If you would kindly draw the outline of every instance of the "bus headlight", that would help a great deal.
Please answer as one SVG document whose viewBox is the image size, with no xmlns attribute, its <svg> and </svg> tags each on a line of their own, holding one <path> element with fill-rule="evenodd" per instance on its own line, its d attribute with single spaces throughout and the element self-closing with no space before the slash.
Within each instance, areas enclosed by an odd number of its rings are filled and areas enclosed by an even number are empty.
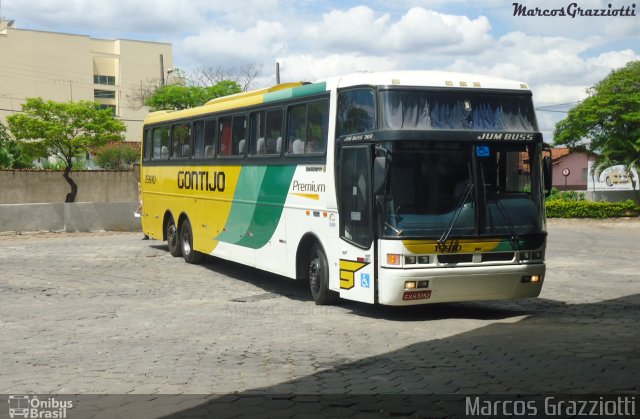
<svg viewBox="0 0 640 419">
<path fill-rule="evenodd" d="M 429 256 L 418 256 L 418 263 L 421 264 L 428 264 L 430 263 L 430 259 Z"/>
<path fill-rule="evenodd" d="M 404 264 L 416 264 L 416 256 L 405 256 Z"/>
</svg>

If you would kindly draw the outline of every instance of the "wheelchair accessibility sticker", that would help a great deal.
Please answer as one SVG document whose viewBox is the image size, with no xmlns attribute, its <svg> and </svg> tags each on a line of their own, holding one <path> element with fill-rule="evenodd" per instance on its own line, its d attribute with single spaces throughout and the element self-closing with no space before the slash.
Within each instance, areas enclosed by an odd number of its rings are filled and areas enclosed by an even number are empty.
<svg viewBox="0 0 640 419">
<path fill-rule="evenodd" d="M 364 288 L 370 288 L 370 274 L 366 273 L 361 273 L 360 276 L 361 287 Z"/>
</svg>

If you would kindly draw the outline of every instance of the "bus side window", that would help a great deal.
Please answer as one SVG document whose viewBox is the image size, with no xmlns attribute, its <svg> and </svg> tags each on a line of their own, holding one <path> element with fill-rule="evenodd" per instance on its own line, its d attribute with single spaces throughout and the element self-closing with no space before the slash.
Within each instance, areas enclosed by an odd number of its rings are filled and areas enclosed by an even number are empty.
<svg viewBox="0 0 640 419">
<path fill-rule="evenodd" d="M 265 154 L 265 111 L 251 113 L 250 118 L 250 155 L 259 156 Z"/>
<path fill-rule="evenodd" d="M 178 125 L 174 125 L 172 129 L 172 137 L 173 141 L 172 148 L 172 158 L 186 158 L 190 157 L 191 153 L 190 148 L 191 150 L 191 128 L 190 124 L 182 124 Z"/>
<path fill-rule="evenodd" d="M 281 149 L 282 133 L 283 113 L 281 109 L 267 110 L 266 121 L 266 129 L 265 150 L 265 154 L 270 155 L 280 155 Z"/>
<path fill-rule="evenodd" d="M 246 134 L 247 118 L 243 114 L 242 116 L 233 116 L 232 150 L 232 154 L 238 156 L 245 156 L 247 147 Z"/>
<path fill-rule="evenodd" d="M 204 124 L 204 157 L 214 157 L 216 148 L 215 149 L 216 127 L 216 120 L 206 120 Z"/>
<path fill-rule="evenodd" d="M 170 136 L 169 127 L 159 127 L 153 129 L 153 160 L 165 160 L 169 158 Z"/>
<path fill-rule="evenodd" d="M 307 141 L 305 145 L 305 154 L 324 153 L 326 149 L 326 140 L 328 136 L 328 101 L 324 100 L 323 101 L 313 102 L 308 105 L 307 128 Z"/>
<path fill-rule="evenodd" d="M 150 129 L 145 129 L 144 134 L 143 152 L 144 160 L 148 160 L 151 159 L 152 152 L 153 148 L 153 143 L 152 130 Z"/>
<path fill-rule="evenodd" d="M 289 154 L 304 154 L 304 145 L 306 141 L 306 105 L 297 105 L 289 108 L 288 115 L 288 132 L 287 141 Z"/>
<path fill-rule="evenodd" d="M 220 131 L 219 138 L 220 136 L 219 153 L 220 156 L 228 156 L 232 155 L 232 118 L 230 117 L 220 118 Z"/>
<path fill-rule="evenodd" d="M 374 130 L 376 125 L 375 114 L 375 103 L 373 90 L 369 89 L 356 89 L 340 92 L 338 99 L 337 119 L 336 132 L 336 138 L 343 135 L 361 133 Z"/>
</svg>

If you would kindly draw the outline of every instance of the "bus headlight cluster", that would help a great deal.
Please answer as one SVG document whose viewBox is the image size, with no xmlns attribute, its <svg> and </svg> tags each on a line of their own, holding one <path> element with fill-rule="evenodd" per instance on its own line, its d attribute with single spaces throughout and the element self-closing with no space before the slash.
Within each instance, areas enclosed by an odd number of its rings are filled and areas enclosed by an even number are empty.
<svg viewBox="0 0 640 419">
<path fill-rule="evenodd" d="M 396 266 L 400 267 L 401 265 L 408 266 L 412 266 L 416 267 L 419 265 L 426 265 L 431 263 L 432 259 L 429 255 L 421 255 L 417 256 L 413 255 L 408 255 L 404 256 L 399 254 L 387 254 L 386 260 L 388 265 Z"/>
<path fill-rule="evenodd" d="M 537 283 L 541 281 L 542 280 L 542 276 L 540 275 L 526 275 L 521 277 L 521 282 L 524 283 Z"/>
<path fill-rule="evenodd" d="M 404 284 L 404 288 L 407 289 L 416 289 L 429 288 L 429 281 L 427 280 L 421 280 L 419 281 L 405 281 Z"/>
<path fill-rule="evenodd" d="M 539 251 L 524 251 L 520 252 L 520 260 L 523 261 L 540 261 L 544 259 L 544 253 L 545 252 L 537 250 Z"/>
</svg>

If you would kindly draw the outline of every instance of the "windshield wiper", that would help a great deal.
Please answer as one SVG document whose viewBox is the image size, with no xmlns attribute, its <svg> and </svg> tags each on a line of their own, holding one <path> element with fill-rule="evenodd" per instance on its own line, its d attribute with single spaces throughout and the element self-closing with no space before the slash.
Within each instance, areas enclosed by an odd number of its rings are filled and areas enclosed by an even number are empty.
<svg viewBox="0 0 640 419">
<path fill-rule="evenodd" d="M 504 208 L 502 202 L 500 198 L 495 199 L 496 206 L 504 219 L 507 226 L 509 230 L 510 236 L 510 241 L 514 250 L 519 250 L 519 237 L 515 230 L 510 218 Z"/>
<path fill-rule="evenodd" d="M 447 241 L 456 222 L 460 215 L 473 188 L 473 184 L 468 183 L 464 190 L 453 214 L 447 227 L 447 229 L 437 241 L 440 246 L 444 245 Z"/>
</svg>

